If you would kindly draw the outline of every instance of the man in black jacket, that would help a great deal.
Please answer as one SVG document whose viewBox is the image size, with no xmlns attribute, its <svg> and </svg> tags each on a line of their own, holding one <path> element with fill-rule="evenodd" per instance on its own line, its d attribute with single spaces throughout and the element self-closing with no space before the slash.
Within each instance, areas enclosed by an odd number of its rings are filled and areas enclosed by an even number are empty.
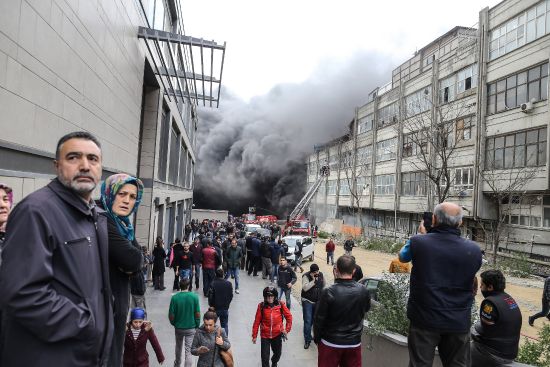
<svg viewBox="0 0 550 367">
<path fill-rule="evenodd" d="M 292 308 L 291 307 L 291 298 L 290 298 L 292 286 L 296 283 L 297 279 L 296 275 L 291 266 L 287 264 L 287 260 L 285 257 L 281 257 L 277 277 L 277 283 L 279 290 L 279 300 L 281 300 L 284 293 L 286 302 L 288 309 Z"/>
<path fill-rule="evenodd" d="M 350 256 L 344 255 L 338 258 L 334 271 L 335 283 L 331 286 L 323 290 L 316 306 L 313 329 L 315 342 L 318 346 L 318 367 L 332 367 L 340 365 L 353 366 L 361 366 L 361 343 L 364 315 L 370 308 L 370 296 L 366 288 L 352 279 L 356 261 Z"/>
<path fill-rule="evenodd" d="M 485 367 L 506 365 L 512 362 L 517 357 L 522 323 L 522 316 L 518 305 L 514 299 L 504 291 L 506 282 L 503 273 L 498 270 L 488 270 L 480 274 L 481 281 L 480 290 L 484 297 L 480 307 L 480 320 L 475 324 L 471 334 L 472 339 L 470 346 L 472 367 Z"/>
<path fill-rule="evenodd" d="M 63 136 L 57 144 L 55 165 L 58 177 L 45 187 L 29 195 L 17 205 L 11 214 L 7 229 L 8 235 L 2 252 L 3 262 L 0 271 L 0 306 L 6 314 L 3 330 L 9 330 L 9 336 L 5 339 L 3 348 L 10 352 L 0 355 L 0 366 L 100 366 L 105 364 L 113 335 L 112 297 L 109 280 L 107 218 L 98 214 L 99 210 L 92 199 L 92 193 L 101 178 L 101 148 L 96 138 L 87 132 L 76 132 Z"/>
<path fill-rule="evenodd" d="M 408 300 L 407 313 L 410 323 L 408 342 L 410 366 L 431 366 L 435 355 L 435 348 L 438 347 L 440 357 L 444 365 L 461 366 L 470 366 L 470 335 L 471 313 L 475 275 L 482 263 L 481 248 L 474 242 L 460 237 L 459 227 L 462 222 L 462 208 L 454 203 L 443 202 L 435 207 L 432 220 L 433 224 L 428 234 L 411 236 L 409 250 L 413 265 L 410 280 L 410 295 Z"/>
<path fill-rule="evenodd" d="M 550 308 L 550 276 L 545 279 L 543 290 L 542 299 L 542 310 L 538 313 L 529 317 L 528 321 L 530 326 L 534 326 L 534 322 L 537 318 L 546 317 L 550 321 L 550 312 L 549 314 Z"/>
<path fill-rule="evenodd" d="M 317 264 L 312 264 L 310 267 L 310 271 L 305 273 L 302 277 L 302 289 L 301 293 L 303 316 L 304 325 L 303 330 L 305 343 L 304 345 L 304 349 L 308 349 L 310 345 L 312 338 L 311 334 L 313 322 L 313 315 L 315 314 L 316 304 L 325 285 L 324 275 L 321 273 Z"/>
<path fill-rule="evenodd" d="M 214 307 L 216 312 L 219 317 L 221 327 L 225 329 L 226 335 L 228 335 L 228 310 L 233 297 L 233 288 L 231 282 L 225 279 L 224 278 L 224 273 L 222 269 L 218 268 L 216 271 L 216 279 L 212 282 L 208 296 L 208 303 L 210 307 Z"/>
</svg>

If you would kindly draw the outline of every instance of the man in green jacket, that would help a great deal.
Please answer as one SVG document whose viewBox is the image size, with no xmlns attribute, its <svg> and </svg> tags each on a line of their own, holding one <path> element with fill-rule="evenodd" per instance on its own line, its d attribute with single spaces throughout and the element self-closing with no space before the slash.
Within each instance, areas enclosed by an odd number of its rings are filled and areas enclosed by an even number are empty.
<svg viewBox="0 0 550 367">
<path fill-rule="evenodd" d="M 171 299 L 169 310 L 169 318 L 170 322 L 175 328 L 176 351 L 174 367 L 181 367 L 181 355 L 183 342 L 185 342 L 185 358 L 184 367 L 191 367 L 192 363 L 191 346 L 196 330 L 200 325 L 200 311 L 199 300 L 197 294 L 188 291 L 190 283 L 190 278 L 182 278 L 180 281 L 180 292 L 173 295 Z"/>
<path fill-rule="evenodd" d="M 239 270 L 241 262 L 241 258 L 243 257 L 242 249 L 237 245 L 237 240 L 234 238 L 232 238 L 230 247 L 227 250 L 226 255 L 227 257 L 228 271 L 231 276 L 235 281 L 235 293 L 239 295 Z"/>
</svg>

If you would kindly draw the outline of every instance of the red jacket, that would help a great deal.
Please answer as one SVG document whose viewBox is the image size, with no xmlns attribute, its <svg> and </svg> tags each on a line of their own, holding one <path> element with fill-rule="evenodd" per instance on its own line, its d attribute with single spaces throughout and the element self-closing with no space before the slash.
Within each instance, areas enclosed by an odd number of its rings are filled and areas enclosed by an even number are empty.
<svg viewBox="0 0 550 367">
<path fill-rule="evenodd" d="M 326 252 L 334 252 L 335 250 L 335 245 L 333 241 L 331 239 L 328 243 L 327 241 L 326 248 Z"/>
<path fill-rule="evenodd" d="M 216 269 L 216 258 L 217 254 L 215 249 L 212 247 L 207 247 L 202 249 L 202 265 L 203 269 Z"/>
<path fill-rule="evenodd" d="M 266 339 L 271 339 L 275 338 L 281 334 L 283 329 L 283 314 L 286 321 L 286 332 L 289 333 L 292 326 L 292 315 L 287 307 L 285 302 L 280 301 L 270 306 L 263 302 L 259 302 L 257 309 L 252 331 L 252 337 L 256 339 L 261 322 L 261 330 L 260 337 Z"/>
<path fill-rule="evenodd" d="M 137 339 L 134 340 L 132 332 L 129 325 L 126 332 L 124 347 L 123 362 L 124 367 L 149 367 L 149 356 L 146 347 L 147 341 L 149 340 L 155 352 L 159 363 L 163 362 L 165 359 L 159 343 L 153 329 L 146 331 L 143 325 Z"/>
</svg>

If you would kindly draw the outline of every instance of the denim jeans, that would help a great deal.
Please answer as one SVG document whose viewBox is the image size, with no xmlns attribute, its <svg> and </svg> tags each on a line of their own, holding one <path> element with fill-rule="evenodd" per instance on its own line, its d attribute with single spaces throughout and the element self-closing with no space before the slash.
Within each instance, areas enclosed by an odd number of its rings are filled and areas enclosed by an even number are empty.
<svg viewBox="0 0 550 367">
<path fill-rule="evenodd" d="M 227 336 L 229 335 L 228 330 L 228 316 L 229 318 L 228 310 L 216 310 L 216 312 L 219 318 L 221 327 L 224 329 Z"/>
<path fill-rule="evenodd" d="M 231 268 L 231 266 L 228 270 L 230 271 L 227 273 L 234 277 L 235 281 L 235 290 L 238 290 L 239 288 L 239 267 Z"/>
<path fill-rule="evenodd" d="M 192 274 L 192 269 L 181 269 L 180 272 L 180 280 L 184 278 L 187 278 L 191 280 Z"/>
<path fill-rule="evenodd" d="M 291 307 L 291 299 L 290 295 L 291 293 L 291 289 L 287 289 L 279 288 L 279 300 L 281 300 L 284 293 L 285 296 L 286 304 L 289 310 Z"/>
<path fill-rule="evenodd" d="M 312 341 L 312 332 L 313 316 L 315 312 L 316 304 L 304 300 L 302 301 L 303 319 L 304 325 L 303 329 L 304 339 L 306 343 Z"/>
<path fill-rule="evenodd" d="M 195 277 L 195 285 L 196 289 L 199 289 L 199 283 L 201 271 L 201 264 L 199 263 L 200 264 L 195 264 L 193 265 L 194 269 Z"/>
<path fill-rule="evenodd" d="M 271 282 L 274 282 L 274 279 L 277 275 L 278 270 L 279 266 L 279 264 L 275 264 L 275 262 L 272 266 L 272 270 L 270 278 Z"/>
<path fill-rule="evenodd" d="M 329 263 L 329 258 L 330 260 L 330 264 L 333 265 L 334 265 L 334 251 L 329 251 L 331 252 L 327 252 L 327 266 Z"/>
</svg>

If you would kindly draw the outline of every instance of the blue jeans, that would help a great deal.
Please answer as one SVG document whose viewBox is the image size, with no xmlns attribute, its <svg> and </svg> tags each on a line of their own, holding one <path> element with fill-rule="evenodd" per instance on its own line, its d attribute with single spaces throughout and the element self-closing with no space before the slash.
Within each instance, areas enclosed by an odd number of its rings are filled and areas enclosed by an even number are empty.
<svg viewBox="0 0 550 367">
<path fill-rule="evenodd" d="M 304 339 L 306 343 L 312 342 L 312 338 L 311 331 L 312 333 L 313 316 L 315 312 L 316 304 L 306 301 L 302 301 L 303 319 L 304 325 L 303 329 Z"/>
<path fill-rule="evenodd" d="M 277 264 L 273 263 L 272 268 L 272 270 L 270 278 L 271 282 L 274 282 L 274 279 L 277 275 L 278 270 L 279 266 L 279 264 Z"/>
<path fill-rule="evenodd" d="M 192 274 L 192 269 L 181 269 L 180 272 L 180 279 L 187 278 L 191 280 Z"/>
<path fill-rule="evenodd" d="M 291 289 L 287 289 L 279 288 L 279 300 L 281 300 L 284 293 L 286 302 L 288 309 L 292 308 L 291 307 L 291 300 L 290 296 L 291 292 Z"/>
<path fill-rule="evenodd" d="M 229 274 L 234 277 L 235 281 L 235 290 L 238 290 L 239 288 L 239 267 L 232 268 L 230 267 L 227 269 L 229 270 L 228 273 Z"/>
<path fill-rule="evenodd" d="M 334 251 L 329 251 L 331 252 L 327 252 L 327 266 L 329 263 L 329 258 L 330 260 L 330 264 L 333 265 L 334 265 Z"/>
<path fill-rule="evenodd" d="M 199 282 L 201 271 L 201 264 L 199 263 L 200 264 L 195 264 L 193 265 L 195 274 L 195 286 L 198 290 L 199 286 Z"/>
<path fill-rule="evenodd" d="M 228 336 L 228 316 L 229 318 L 228 310 L 216 310 L 216 314 L 218 315 L 220 322 L 221 327 L 225 330 L 226 335 Z"/>
</svg>

